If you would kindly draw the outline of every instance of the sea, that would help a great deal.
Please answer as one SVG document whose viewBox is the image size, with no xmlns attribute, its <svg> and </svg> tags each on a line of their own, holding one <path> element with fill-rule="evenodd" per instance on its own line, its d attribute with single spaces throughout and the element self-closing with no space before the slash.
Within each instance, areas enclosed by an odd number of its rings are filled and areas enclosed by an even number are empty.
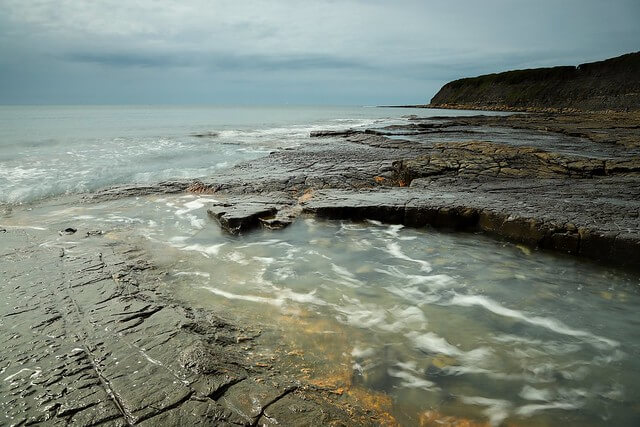
<svg viewBox="0 0 640 427">
<path fill-rule="evenodd" d="M 402 425 L 515 425 L 636 426 L 640 424 L 640 281 L 638 274 L 490 238 L 477 233 L 456 233 L 427 228 L 414 229 L 373 221 L 330 221 L 304 216 L 282 231 L 261 230 L 236 237 L 225 235 L 205 211 L 218 196 L 189 194 L 147 196 L 80 204 L 73 196 L 113 185 L 205 177 L 277 150 L 308 145 L 310 131 L 405 124 L 410 116 L 475 115 L 479 112 L 418 109 L 308 106 L 0 106 L 0 206 L 0 227 L 28 227 L 51 231 L 51 245 L 68 245 L 56 232 L 64 227 L 102 231 L 111 239 L 125 239 L 144 249 L 167 274 L 164 280 L 178 302 L 217 311 L 241 322 L 263 325 L 275 349 L 285 344 L 308 381 L 342 390 L 364 390 L 389 400 L 392 413 Z"/>
<path fill-rule="evenodd" d="M 244 106 L 0 106 L 0 203 L 27 203 L 57 195 L 86 192 L 113 185 L 136 183 L 150 184 L 163 180 L 205 177 L 225 168 L 266 154 L 274 150 L 294 147 L 307 142 L 310 131 L 365 127 L 378 123 L 403 121 L 402 116 L 416 114 L 417 110 L 388 108 L 300 106 L 283 107 L 277 106 L 248 107 Z M 442 110 L 421 110 L 421 116 L 442 115 Z M 469 115 L 475 112 L 455 111 L 456 115 Z"/>
</svg>

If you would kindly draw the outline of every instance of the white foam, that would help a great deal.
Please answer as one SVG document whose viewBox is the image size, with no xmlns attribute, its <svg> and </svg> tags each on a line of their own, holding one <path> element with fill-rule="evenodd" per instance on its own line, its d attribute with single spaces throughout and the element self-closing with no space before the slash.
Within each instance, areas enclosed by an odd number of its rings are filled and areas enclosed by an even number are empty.
<svg viewBox="0 0 640 427">
<path fill-rule="evenodd" d="M 252 259 L 261 263 L 268 266 L 275 262 L 275 258 L 269 257 L 263 257 L 253 256 Z"/>
<path fill-rule="evenodd" d="M 193 215 L 189 214 L 184 216 L 189 220 L 191 226 L 194 228 L 199 230 L 204 228 L 205 224 L 205 223 L 204 219 L 200 218 L 199 218 L 195 215 Z"/>
<path fill-rule="evenodd" d="M 225 258 L 229 260 L 230 261 L 243 265 L 247 265 L 250 263 L 242 253 L 237 251 L 233 251 L 226 254 Z"/>
<path fill-rule="evenodd" d="M 248 243 L 244 245 L 236 247 L 239 249 L 248 248 L 248 247 L 257 246 L 270 246 L 278 244 L 285 243 L 278 239 L 270 239 L 262 241 L 249 243 Z M 286 245 L 289 246 L 289 244 Z"/>
<path fill-rule="evenodd" d="M 374 349 L 370 347 L 363 349 L 357 346 L 353 348 L 351 352 L 351 356 L 357 358 L 366 358 L 371 357 L 375 354 L 375 350 Z"/>
<path fill-rule="evenodd" d="M 381 269 L 375 269 L 375 271 L 384 274 L 394 277 L 403 279 L 409 285 L 426 285 L 431 290 L 436 290 L 448 288 L 452 288 L 458 286 L 457 282 L 452 277 L 445 274 L 431 275 L 418 275 L 406 274 L 402 272 L 397 268 L 391 265 L 387 270 Z"/>
<path fill-rule="evenodd" d="M 528 316 L 524 313 L 520 311 L 507 308 L 492 300 L 486 297 L 477 295 L 463 295 L 455 293 L 450 304 L 464 307 L 479 306 L 484 308 L 492 313 L 506 317 L 514 318 L 530 324 L 548 329 L 556 333 L 581 338 L 586 338 L 615 347 L 620 346 L 617 341 L 612 340 L 592 334 L 586 331 L 571 328 L 559 321 L 554 319 L 535 316 Z"/>
<path fill-rule="evenodd" d="M 450 356 L 460 356 L 464 353 L 459 349 L 452 345 L 443 338 L 431 332 L 427 332 L 427 333 L 419 335 L 415 333 L 410 334 L 415 346 L 419 349 L 426 352 L 444 354 Z"/>
<path fill-rule="evenodd" d="M 90 215 L 80 215 L 76 216 L 71 217 L 76 220 L 85 220 L 94 219 L 97 217 Z"/>
<path fill-rule="evenodd" d="M 390 225 L 385 231 L 384 229 L 384 233 L 394 238 L 398 238 L 399 236 L 399 231 L 403 229 L 405 225 L 399 224 L 393 224 L 395 225 Z"/>
<path fill-rule="evenodd" d="M 491 350 L 485 347 L 481 347 L 468 351 L 464 351 L 451 344 L 445 339 L 431 332 L 420 334 L 414 331 L 406 335 L 413 341 L 416 348 L 429 353 L 442 354 L 462 359 L 468 364 L 473 365 L 477 365 L 485 363 L 491 354 Z"/>
<path fill-rule="evenodd" d="M 200 277 L 209 278 L 210 277 L 210 273 L 197 271 L 181 271 L 173 273 L 176 276 L 196 276 Z"/>
<path fill-rule="evenodd" d="M 413 330 L 421 330 L 425 328 L 427 324 L 427 320 L 424 314 L 420 308 L 413 306 L 411 306 L 404 309 L 399 309 L 395 308 L 390 311 L 398 320 L 390 324 L 386 324 L 380 325 L 380 329 L 392 332 L 399 332 L 406 329 Z"/>
<path fill-rule="evenodd" d="M 364 306 L 358 302 L 358 304 L 344 307 L 337 306 L 336 309 L 342 316 L 338 316 L 338 320 L 344 323 L 361 328 L 369 329 L 375 327 L 379 327 L 387 324 L 387 311 L 378 307 Z"/>
<path fill-rule="evenodd" d="M 390 376 L 403 380 L 400 385 L 407 388 L 417 388 L 427 390 L 431 390 L 434 388 L 435 384 L 423 378 L 421 378 L 409 372 L 401 370 L 390 369 L 387 371 Z"/>
<path fill-rule="evenodd" d="M 341 284 L 345 284 L 351 287 L 356 287 L 362 285 L 362 282 L 355 278 L 353 274 L 346 269 L 342 267 L 332 263 L 331 265 L 332 271 L 338 275 L 341 280 L 335 283 Z"/>
<path fill-rule="evenodd" d="M 282 301 L 277 299 L 251 295 L 244 295 L 236 294 L 221 290 L 216 288 L 208 287 L 203 288 L 217 295 L 223 297 L 227 299 L 238 300 L 260 303 L 264 303 L 276 306 L 282 306 Z"/>
<path fill-rule="evenodd" d="M 169 242 L 173 244 L 179 244 L 189 239 L 189 236 L 174 236 L 169 239 Z"/>
<path fill-rule="evenodd" d="M 410 257 L 403 253 L 398 243 L 393 242 L 387 244 L 386 251 L 387 252 L 396 258 L 412 262 L 419 264 L 422 271 L 429 272 L 432 270 L 430 263 L 426 261 L 422 260 L 414 259 Z"/>
<path fill-rule="evenodd" d="M 200 209 L 204 207 L 206 203 L 215 203 L 219 201 L 212 198 L 200 198 L 193 200 L 183 204 L 183 208 L 179 209 L 175 212 L 177 216 L 181 216 L 185 214 L 194 210 Z M 173 207 L 173 204 L 167 204 Z"/>
<path fill-rule="evenodd" d="M 252 302 L 269 304 L 279 307 L 283 307 L 287 301 L 319 305 L 326 305 L 326 302 L 315 296 L 315 290 L 308 293 L 297 293 L 287 288 L 281 289 L 276 288 L 279 294 L 276 298 L 272 298 L 252 295 L 244 295 L 236 294 L 211 287 L 205 287 L 203 288 L 219 296 L 229 299 L 242 300 Z"/>
<path fill-rule="evenodd" d="M 497 399 L 493 399 L 481 397 L 468 397 L 462 396 L 461 400 L 465 403 L 473 405 L 478 405 L 488 407 L 482 412 L 487 415 L 492 426 L 498 426 L 508 417 L 511 405 L 508 401 Z"/>
<path fill-rule="evenodd" d="M 275 275 L 278 280 L 283 281 L 287 279 L 296 275 L 294 270 L 292 268 L 288 267 L 282 267 L 274 270 Z"/>
<path fill-rule="evenodd" d="M 521 416 L 528 417 L 539 411 L 551 409 L 559 409 L 570 410 L 580 408 L 578 407 L 582 406 L 575 403 L 567 402 L 550 402 L 552 403 L 540 404 L 531 404 L 520 407 L 514 412 Z"/>
<path fill-rule="evenodd" d="M 186 251 L 193 251 L 201 253 L 204 256 L 208 258 L 217 255 L 222 247 L 225 246 L 225 243 L 219 243 L 221 244 L 212 245 L 208 246 L 200 244 L 193 244 L 186 246 L 178 247 L 178 249 Z"/>
<path fill-rule="evenodd" d="M 14 226 L 10 225 L 0 225 L 2 228 L 9 229 L 23 229 L 39 230 L 41 231 L 46 230 L 48 229 L 43 227 L 37 226 L 31 226 L 23 225 L 17 226 L 19 225 Z"/>
<path fill-rule="evenodd" d="M 523 380 L 530 381 L 534 381 L 535 377 L 519 374 L 510 374 L 493 371 L 489 369 L 479 367 L 469 366 L 452 365 L 450 366 L 445 366 L 443 369 L 448 375 L 454 375 L 481 374 L 493 379 L 511 381 L 519 381 Z"/>
<path fill-rule="evenodd" d="M 521 397 L 526 400 L 539 401 L 547 401 L 551 400 L 552 396 L 550 390 L 542 390 L 534 388 L 528 385 L 525 385 L 519 395 Z"/>
</svg>

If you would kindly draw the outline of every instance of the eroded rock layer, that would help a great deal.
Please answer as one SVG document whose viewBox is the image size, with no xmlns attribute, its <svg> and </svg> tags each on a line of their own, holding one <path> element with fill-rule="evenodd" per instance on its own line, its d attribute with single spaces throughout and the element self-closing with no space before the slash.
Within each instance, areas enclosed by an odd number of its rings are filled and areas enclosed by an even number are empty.
<svg viewBox="0 0 640 427">
<path fill-rule="evenodd" d="M 300 212 L 335 218 L 358 220 L 368 218 L 420 227 L 426 225 L 485 232 L 511 240 L 631 267 L 640 265 L 640 120 L 636 114 L 574 115 L 560 117 L 545 115 L 451 118 L 409 119 L 407 124 L 363 131 L 316 132 L 308 145 L 299 149 L 274 153 L 263 159 L 234 167 L 221 179 L 213 177 L 199 184 L 201 189 L 227 198 L 221 205 L 212 207 L 210 213 L 218 218 L 222 227 L 233 233 L 260 226 L 278 216 L 287 218 L 278 226 L 285 226 Z"/>
</svg>

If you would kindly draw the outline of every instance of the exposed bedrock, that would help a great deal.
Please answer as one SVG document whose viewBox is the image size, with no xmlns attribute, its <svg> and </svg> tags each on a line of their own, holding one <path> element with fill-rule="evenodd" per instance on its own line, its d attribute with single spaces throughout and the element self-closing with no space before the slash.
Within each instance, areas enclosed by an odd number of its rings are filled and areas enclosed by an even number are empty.
<svg viewBox="0 0 640 427">
<path fill-rule="evenodd" d="M 288 225 L 301 212 L 329 218 L 350 219 L 373 219 L 415 227 L 430 226 L 484 232 L 513 241 L 631 267 L 640 267 L 640 157 L 635 149 L 640 128 L 627 124 L 612 128 L 606 115 L 600 127 L 592 114 L 589 120 L 589 133 L 615 140 L 622 133 L 631 146 L 611 145 L 540 129 L 542 118 L 533 116 L 417 119 L 385 129 L 386 136 L 377 131 L 318 132 L 308 145 L 297 150 L 278 152 L 229 170 L 224 179 L 213 177 L 199 184 L 198 191 L 214 193 L 219 201 L 208 212 L 230 233 L 237 234 L 262 226 L 276 228 Z M 451 129 L 451 122 L 456 123 L 452 139 L 481 126 L 483 141 L 468 140 L 445 142 L 432 136 L 440 130 L 412 135 L 411 139 L 396 137 L 421 124 L 429 125 L 438 122 L 438 129 Z M 505 127 L 527 131 L 511 135 L 512 140 L 504 141 Z M 534 141 L 541 140 L 539 146 L 527 146 L 522 141 Z M 566 126 L 580 126 L 565 119 L 557 119 Z"/>
<path fill-rule="evenodd" d="M 467 142 L 454 145 L 448 144 L 434 144 L 429 153 L 415 158 L 394 162 L 394 169 L 405 183 L 409 183 L 415 178 L 431 176 L 455 175 L 462 178 L 489 178 L 493 177 L 509 179 L 536 178 L 540 179 L 565 177 L 586 178 L 609 175 L 640 175 L 640 156 L 624 159 L 604 159 L 565 155 L 531 147 L 514 147 L 488 142 Z"/>
<path fill-rule="evenodd" d="M 216 220 L 222 229 L 232 234 L 239 234 L 261 226 L 271 229 L 279 229 L 288 226 L 298 214 L 298 209 L 287 195 L 272 193 L 249 199 L 245 197 L 226 198 L 224 202 L 214 203 L 208 211 L 208 214 Z"/>
<path fill-rule="evenodd" d="M 409 189 L 399 189 L 353 193 L 336 190 L 325 190 L 316 194 L 314 199 L 304 204 L 303 212 L 330 219 L 345 219 L 354 220 L 371 219 L 417 227 L 429 226 L 466 231 L 482 231 L 508 240 L 546 249 L 550 249 L 635 268 L 640 264 L 640 240 L 636 226 L 638 216 L 629 215 L 623 223 L 607 224 L 606 218 L 608 214 L 604 209 L 599 223 L 592 222 L 593 218 L 578 209 L 571 211 L 564 210 L 565 204 L 557 198 L 541 199 L 539 207 L 522 203 L 516 198 L 511 200 L 503 195 L 486 197 L 481 191 L 473 190 L 463 191 L 459 188 L 448 188 L 456 192 L 439 193 Z M 549 191 L 558 190 L 558 183 L 547 183 Z M 628 183 L 637 186 L 640 182 L 635 180 Z M 520 190 L 526 192 L 529 188 L 523 185 Z M 542 215 L 537 209 L 547 209 Z M 613 206 L 606 206 L 611 210 L 618 210 Z M 629 197 L 640 197 L 636 192 Z"/>
<path fill-rule="evenodd" d="M 255 326 L 237 325 L 208 310 L 190 308 L 172 300 L 162 283 L 163 273 L 147 261 L 143 251 L 102 236 L 87 235 L 86 229 L 51 244 L 57 233 L 11 228 L 2 234 L 0 256 L 3 272 L 3 284 L 0 289 L 0 342 L 4 343 L 0 357 L 0 411 L 3 425 L 108 425 L 112 426 L 145 425 L 149 426 L 302 424 L 377 425 L 377 414 L 350 401 L 349 412 L 344 407 L 346 398 L 302 383 L 280 368 L 276 359 L 268 358 L 253 350 L 260 347 L 260 330 Z M 39 243 L 49 238 L 47 246 Z M 73 249 L 65 252 L 64 245 Z"/>
</svg>

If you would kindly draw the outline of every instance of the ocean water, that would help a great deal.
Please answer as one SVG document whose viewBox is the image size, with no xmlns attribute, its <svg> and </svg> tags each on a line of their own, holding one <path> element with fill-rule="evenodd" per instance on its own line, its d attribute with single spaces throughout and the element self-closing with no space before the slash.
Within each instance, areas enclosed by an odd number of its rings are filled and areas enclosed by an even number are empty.
<svg viewBox="0 0 640 427">
<path fill-rule="evenodd" d="M 438 110 L 303 107 L 0 107 L 0 203 L 18 204 L 0 217 L 2 228 L 35 227 L 51 234 L 45 245 L 61 247 L 72 256 L 76 245 L 57 231 L 72 226 L 81 232 L 101 230 L 104 238 L 129 241 L 145 249 L 155 264 L 169 272 L 164 281 L 180 302 L 221 312 L 234 319 L 264 326 L 260 349 L 289 359 L 288 367 L 314 384 L 352 394 L 364 389 L 371 396 L 383 396 L 394 416 L 404 425 L 468 425 L 472 422 L 505 425 L 637 426 L 640 422 L 640 321 L 640 276 L 569 257 L 550 254 L 472 234 L 445 233 L 427 228 L 413 229 L 371 221 L 358 222 L 322 221 L 305 216 L 283 231 L 259 231 L 235 238 L 224 234 L 205 211 L 216 196 L 181 195 L 140 197 L 96 203 L 79 203 L 72 197 L 38 202 L 58 195 L 88 191 L 108 185 L 203 176 L 278 149 L 306 144 L 310 130 L 376 126 L 404 122 L 407 115 L 443 115 Z M 449 111 L 445 114 L 478 114 Z"/>
<path fill-rule="evenodd" d="M 271 151 L 304 144 L 311 130 L 354 128 L 403 121 L 402 115 L 417 114 L 422 116 L 441 115 L 441 110 L 393 109 L 353 107 L 304 107 L 180 106 L 0 106 L 0 203 L 23 203 L 63 194 L 86 192 L 117 184 L 138 183 L 155 183 L 162 180 L 203 177 L 240 162 L 264 155 Z M 478 114 L 474 112 L 453 111 L 446 114 Z"/>
</svg>

